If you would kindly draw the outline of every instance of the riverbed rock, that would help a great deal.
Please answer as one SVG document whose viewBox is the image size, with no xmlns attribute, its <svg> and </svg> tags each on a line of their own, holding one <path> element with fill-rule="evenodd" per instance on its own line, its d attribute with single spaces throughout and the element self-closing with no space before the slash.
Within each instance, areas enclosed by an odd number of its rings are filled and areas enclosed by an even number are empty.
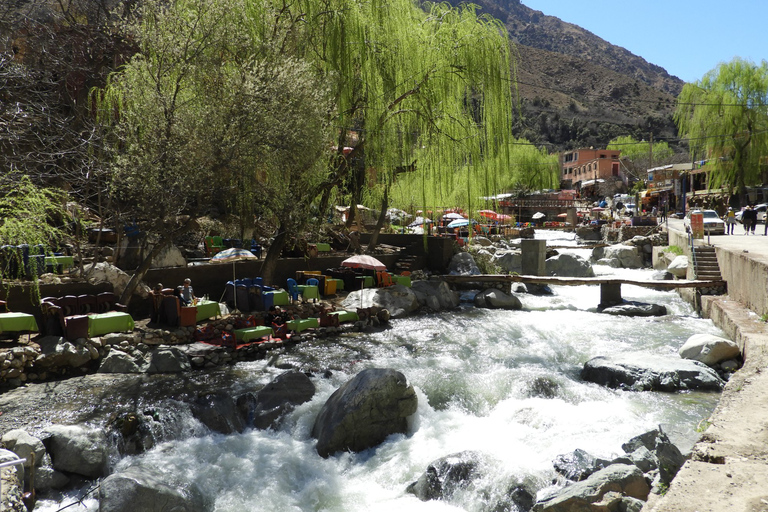
<svg viewBox="0 0 768 512">
<path fill-rule="evenodd" d="M 554 494 L 540 499 L 533 507 L 533 512 L 619 511 L 623 497 L 628 497 L 640 500 L 646 500 L 650 490 L 642 472 L 635 465 L 614 464 L 593 474 L 585 480 L 568 486 Z"/>
<path fill-rule="evenodd" d="M 232 396 L 226 393 L 219 392 L 204 395 L 197 398 L 191 405 L 192 412 L 195 417 L 208 428 L 212 431 L 224 434 L 231 434 L 237 432 L 243 432 L 245 425 L 243 419 L 239 413 L 236 403 Z"/>
<path fill-rule="evenodd" d="M 594 277 L 595 273 L 588 261 L 582 257 L 577 255 L 566 253 L 561 253 L 546 260 L 546 273 L 551 276 L 570 277 Z"/>
<path fill-rule="evenodd" d="M 660 427 L 635 437 L 622 445 L 622 449 L 631 456 L 634 463 L 644 471 L 648 472 L 654 469 L 658 469 L 661 483 L 669 484 L 685 462 L 686 458 L 677 447 L 671 441 L 665 432 Z M 642 464 L 634 461 L 641 458 L 647 459 L 642 463 L 649 463 L 653 466 L 649 471 L 645 471 Z"/>
<path fill-rule="evenodd" d="M 386 309 L 390 312 L 391 318 L 402 318 L 418 310 L 420 306 L 416 295 L 411 288 L 401 285 L 396 285 L 383 288 L 367 288 L 350 292 L 342 303 L 342 308 L 353 311 L 358 308 L 369 308 L 373 307 Z"/>
<path fill-rule="evenodd" d="M 431 462 L 418 480 L 407 487 L 406 492 L 413 494 L 422 501 L 449 499 L 456 491 L 468 485 L 472 480 L 481 476 L 484 458 L 481 453 L 473 451 L 466 451 L 449 455 Z"/>
<path fill-rule="evenodd" d="M 420 280 L 412 282 L 412 289 L 418 301 L 421 306 L 427 306 L 434 310 L 440 310 L 453 309 L 459 306 L 460 301 L 458 292 L 452 290 L 446 282 L 441 280 Z"/>
<path fill-rule="evenodd" d="M 662 305 L 645 303 L 634 301 L 624 301 L 623 303 L 603 308 L 598 308 L 599 312 L 611 315 L 633 317 L 654 317 L 667 315 L 667 311 L 666 307 Z"/>
<path fill-rule="evenodd" d="M 492 288 L 483 291 L 475 295 L 474 301 L 475 307 L 496 309 L 517 310 L 522 309 L 522 304 L 519 298 L 513 295 L 507 294 L 497 289 Z"/>
<path fill-rule="evenodd" d="M 147 369 L 147 373 L 178 373 L 188 371 L 191 367 L 189 359 L 186 354 L 179 350 L 171 347 L 162 347 L 154 350 L 150 353 L 149 360 L 149 365 Z"/>
<path fill-rule="evenodd" d="M 65 472 L 74 473 L 89 478 L 98 478 L 106 475 L 108 467 L 108 449 L 107 440 L 103 430 L 99 429 L 93 429 L 77 425 L 51 425 L 44 430 L 43 441 L 51 457 L 54 469 Z"/>
<path fill-rule="evenodd" d="M 598 356 L 585 363 L 580 376 L 583 380 L 614 388 L 625 388 L 634 390 L 671 392 L 688 390 L 721 391 L 725 383 L 714 370 L 700 362 L 669 357 L 636 353 L 626 353 L 609 356 Z"/>
<path fill-rule="evenodd" d="M 249 393 L 238 397 L 236 404 L 246 425 L 259 429 L 276 428 L 279 424 L 279 420 L 296 406 L 311 400 L 317 390 L 308 375 L 298 371 L 292 370 L 280 375 L 255 394 Z"/>
<path fill-rule="evenodd" d="M 679 350 L 679 354 L 681 358 L 699 361 L 709 366 L 714 365 L 723 361 L 736 358 L 740 356 L 740 349 L 736 343 L 725 338 L 709 334 L 694 334 L 686 340 L 684 344 Z"/>
<path fill-rule="evenodd" d="M 689 260 L 687 256 L 683 255 L 679 255 L 673 259 L 671 263 L 668 266 L 666 270 L 676 277 L 682 279 L 686 278 L 688 270 L 689 264 Z"/>
<path fill-rule="evenodd" d="M 38 438 L 31 435 L 23 429 L 14 429 L 3 434 L 0 441 L 5 448 L 14 452 L 21 458 L 27 459 L 23 466 L 30 469 L 32 462 L 32 453 L 34 456 L 35 466 L 40 466 L 46 453 L 45 447 L 42 441 Z"/>
<path fill-rule="evenodd" d="M 203 512 L 213 509 L 197 486 L 191 483 L 178 483 L 178 474 L 172 479 L 158 470 L 147 466 L 133 466 L 109 476 L 101 482 L 99 492 L 99 512 L 164 512 L 168 511 L 177 512 Z"/>
<path fill-rule="evenodd" d="M 86 265 L 84 269 L 88 282 L 92 284 L 109 283 L 113 286 L 113 292 L 120 296 L 125 289 L 131 278 L 131 276 L 117 267 L 106 262 L 99 262 L 92 265 Z M 144 284 L 140 284 L 133 293 L 143 298 L 148 298 L 150 290 L 149 287 Z"/>
<path fill-rule="evenodd" d="M 329 397 L 317 416 L 312 431 L 312 436 L 318 440 L 316 450 L 322 457 L 326 457 L 338 451 L 347 450 L 358 452 L 376 446 L 385 440 L 391 434 L 403 434 L 407 432 L 407 417 L 415 413 L 417 408 L 417 398 L 414 390 L 402 373 L 391 369 L 371 368 L 362 371 L 344 384 Z"/>
<path fill-rule="evenodd" d="M 610 461 L 595 457 L 581 449 L 577 449 L 570 453 L 558 455 L 553 461 L 553 465 L 555 470 L 569 480 L 574 481 L 580 481 L 584 480 L 594 473 L 610 465 Z"/>
<path fill-rule="evenodd" d="M 453 256 L 448 268 L 450 275 L 479 275 L 481 273 L 472 255 L 467 252 L 459 252 Z"/>
</svg>

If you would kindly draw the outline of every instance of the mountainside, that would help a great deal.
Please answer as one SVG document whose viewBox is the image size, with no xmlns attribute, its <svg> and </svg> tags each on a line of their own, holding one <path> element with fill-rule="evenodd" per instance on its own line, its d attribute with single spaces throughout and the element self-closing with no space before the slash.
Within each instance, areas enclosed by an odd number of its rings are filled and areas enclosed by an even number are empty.
<svg viewBox="0 0 768 512">
<path fill-rule="evenodd" d="M 507 27 L 515 56 L 521 114 L 515 129 L 517 135 L 538 143 L 549 143 L 550 150 L 584 146 L 604 146 L 612 137 L 629 134 L 637 138 L 673 138 L 677 134 L 671 118 L 676 98 L 685 82 L 670 75 L 662 68 L 577 26 L 529 8 L 516 0 L 478 0 L 481 11 L 497 18 Z"/>
</svg>

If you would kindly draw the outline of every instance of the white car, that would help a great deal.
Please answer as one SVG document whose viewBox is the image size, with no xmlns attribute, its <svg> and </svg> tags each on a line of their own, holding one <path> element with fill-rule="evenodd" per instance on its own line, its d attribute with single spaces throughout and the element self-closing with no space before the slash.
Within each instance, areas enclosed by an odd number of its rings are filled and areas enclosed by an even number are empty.
<svg viewBox="0 0 768 512">
<path fill-rule="evenodd" d="M 687 232 L 690 228 L 691 218 L 692 213 L 703 213 L 703 224 L 705 233 L 715 235 L 720 235 L 725 234 L 726 229 L 725 227 L 725 223 L 719 216 L 715 210 L 696 210 L 690 211 L 689 209 L 684 219 L 684 225 Z"/>
<path fill-rule="evenodd" d="M 754 208 L 757 212 L 757 223 L 765 222 L 766 216 L 766 211 L 768 208 L 768 203 L 763 203 L 755 206 Z M 742 215 L 744 210 L 735 213 L 736 220 L 742 223 Z"/>
</svg>

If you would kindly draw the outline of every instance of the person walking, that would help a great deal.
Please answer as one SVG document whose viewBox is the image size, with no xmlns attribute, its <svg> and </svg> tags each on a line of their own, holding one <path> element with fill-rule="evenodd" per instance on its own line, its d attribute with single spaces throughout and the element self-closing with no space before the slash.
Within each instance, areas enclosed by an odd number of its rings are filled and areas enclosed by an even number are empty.
<svg viewBox="0 0 768 512">
<path fill-rule="evenodd" d="M 730 235 L 734 234 L 735 225 L 737 221 L 732 207 L 729 207 L 725 217 L 726 229 L 726 234 Z"/>
<path fill-rule="evenodd" d="M 752 221 L 751 206 L 747 205 L 742 213 L 742 223 L 744 227 L 744 234 L 747 235 L 749 234 Z"/>
<path fill-rule="evenodd" d="M 749 207 L 751 223 L 750 224 L 750 234 L 755 235 L 756 226 L 757 222 L 757 210 L 752 206 Z"/>
</svg>

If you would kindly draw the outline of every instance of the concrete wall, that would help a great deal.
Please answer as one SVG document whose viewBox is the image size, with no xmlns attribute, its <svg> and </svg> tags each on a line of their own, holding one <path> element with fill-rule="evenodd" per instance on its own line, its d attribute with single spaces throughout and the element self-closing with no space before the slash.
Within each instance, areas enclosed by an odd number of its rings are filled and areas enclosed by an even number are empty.
<svg viewBox="0 0 768 512">
<path fill-rule="evenodd" d="M 759 315 L 768 314 L 768 266 L 758 261 L 748 258 L 748 253 L 740 253 L 716 248 L 716 254 L 722 277 L 728 282 L 728 295 Z"/>
</svg>

